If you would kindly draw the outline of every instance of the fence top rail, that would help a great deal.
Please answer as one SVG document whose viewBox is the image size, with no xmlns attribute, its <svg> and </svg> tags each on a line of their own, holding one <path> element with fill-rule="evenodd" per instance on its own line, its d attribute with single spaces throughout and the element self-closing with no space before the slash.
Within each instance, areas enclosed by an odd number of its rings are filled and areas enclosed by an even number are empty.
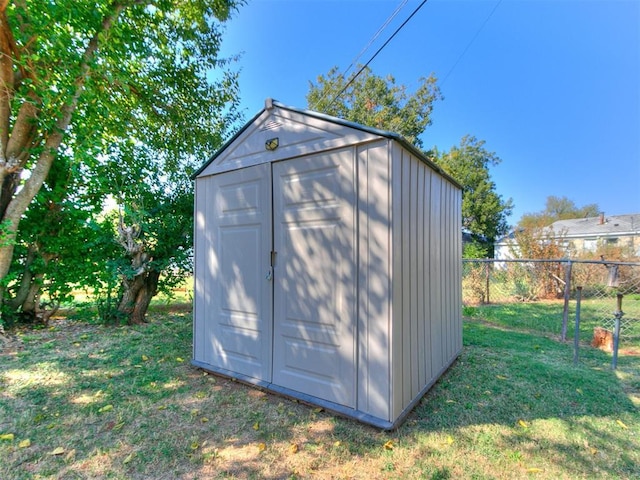
<svg viewBox="0 0 640 480">
<path fill-rule="evenodd" d="M 465 263 L 544 263 L 572 263 L 595 264 L 601 264 L 606 266 L 610 265 L 629 266 L 640 266 L 640 262 L 626 262 L 607 260 L 592 260 L 566 259 L 499 259 L 485 258 L 471 259 L 465 258 L 461 260 Z"/>
</svg>

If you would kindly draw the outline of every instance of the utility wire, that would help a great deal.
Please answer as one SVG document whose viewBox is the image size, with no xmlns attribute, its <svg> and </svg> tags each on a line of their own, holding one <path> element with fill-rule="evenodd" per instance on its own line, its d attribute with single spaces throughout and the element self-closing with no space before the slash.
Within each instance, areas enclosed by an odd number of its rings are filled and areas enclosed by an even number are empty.
<svg viewBox="0 0 640 480">
<path fill-rule="evenodd" d="M 328 107 L 332 106 L 333 104 L 346 90 L 364 70 L 390 42 L 399 32 L 403 28 L 428 0 L 423 0 L 409 16 L 395 31 L 387 40 L 375 53 L 358 71 L 347 83 L 337 95 L 329 102 Z"/>
<path fill-rule="evenodd" d="M 440 83 L 441 87 L 446 81 L 462 59 L 488 22 L 502 2 L 502 0 L 499 0 L 494 7 L 490 13 L 481 25 L 463 51 L 448 72 Z"/>
<path fill-rule="evenodd" d="M 408 0 L 403 0 L 396 9 L 387 19 L 384 23 L 373 36 L 366 45 L 360 52 L 352 61 L 350 65 L 346 68 L 342 75 L 345 77 L 351 68 L 355 66 L 362 55 L 370 48 L 373 43 L 380 35 L 386 28 L 389 24 L 398 14 L 406 4 Z"/>
</svg>

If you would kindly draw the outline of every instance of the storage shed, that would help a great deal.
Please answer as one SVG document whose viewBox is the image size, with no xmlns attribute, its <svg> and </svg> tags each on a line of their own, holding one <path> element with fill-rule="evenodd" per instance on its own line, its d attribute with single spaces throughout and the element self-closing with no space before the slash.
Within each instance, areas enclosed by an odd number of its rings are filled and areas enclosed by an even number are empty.
<svg viewBox="0 0 640 480">
<path fill-rule="evenodd" d="M 462 351 L 461 293 L 461 193 L 460 186 L 401 136 L 314 112 L 289 107 L 268 99 L 264 108 L 195 174 L 195 285 L 193 365 L 261 387 L 385 429 L 394 429 Z"/>
</svg>

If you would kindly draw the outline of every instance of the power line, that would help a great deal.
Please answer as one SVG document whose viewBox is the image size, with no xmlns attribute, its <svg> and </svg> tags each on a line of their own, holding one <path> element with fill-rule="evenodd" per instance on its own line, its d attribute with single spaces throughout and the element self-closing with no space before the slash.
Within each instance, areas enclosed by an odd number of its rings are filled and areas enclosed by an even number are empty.
<svg viewBox="0 0 640 480">
<path fill-rule="evenodd" d="M 389 24 L 398 14 L 406 4 L 408 0 L 403 0 L 398 6 L 394 12 L 390 15 L 384 23 L 373 36 L 366 45 L 357 56 L 353 59 L 351 63 L 345 70 L 342 75 L 345 77 L 351 68 L 355 66 L 357 62 L 364 53 L 370 48 L 373 43 L 380 35 L 386 28 Z"/>
<path fill-rule="evenodd" d="M 440 83 L 441 87 L 446 81 L 474 42 L 497 9 L 502 2 L 502 0 L 499 0 L 494 7 L 490 13 L 481 25 L 463 51 Z"/>
<path fill-rule="evenodd" d="M 387 40 L 374 54 L 358 71 L 347 83 L 337 95 L 328 103 L 329 108 L 346 90 L 364 70 L 390 42 L 399 32 L 403 28 L 428 0 L 423 0 L 409 16 L 395 31 Z"/>
</svg>

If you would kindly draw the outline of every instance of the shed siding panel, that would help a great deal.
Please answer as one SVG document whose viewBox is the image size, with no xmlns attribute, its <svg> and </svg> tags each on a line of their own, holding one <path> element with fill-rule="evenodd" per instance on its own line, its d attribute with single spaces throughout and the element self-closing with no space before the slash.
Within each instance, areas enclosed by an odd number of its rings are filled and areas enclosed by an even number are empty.
<svg viewBox="0 0 640 480">
<path fill-rule="evenodd" d="M 438 258 L 441 265 L 440 275 L 441 295 L 440 300 L 442 307 L 442 315 L 440 320 L 442 324 L 442 335 L 441 339 L 442 351 L 442 366 L 449 359 L 449 334 L 450 324 L 449 320 L 450 310 L 450 306 L 448 300 L 450 292 L 450 286 L 446 267 L 448 263 L 448 256 L 451 248 L 447 243 L 449 236 L 448 228 L 449 224 L 449 215 L 444 211 L 442 211 L 441 223 L 439 232 L 441 245 L 441 256 Z M 448 183 L 443 181 L 441 192 L 441 208 L 446 209 L 448 205 Z"/>
<path fill-rule="evenodd" d="M 411 304 L 411 264 L 413 259 L 411 257 L 411 240 L 410 236 L 411 232 L 411 157 L 403 150 L 401 151 L 402 173 L 402 190 L 401 194 L 402 198 L 402 241 L 401 245 L 402 265 L 402 316 L 401 320 L 402 346 L 402 405 L 406 404 L 407 399 L 411 397 Z"/>
<path fill-rule="evenodd" d="M 443 282 L 446 286 L 446 294 L 444 298 L 447 313 L 446 318 L 447 333 L 446 342 L 446 355 L 444 359 L 445 365 L 454 355 L 454 340 L 453 336 L 454 318 L 454 312 L 452 306 L 452 299 L 456 288 L 453 282 L 455 276 L 451 275 L 450 268 L 453 264 L 455 247 L 453 233 L 451 230 L 453 223 L 452 212 L 450 211 L 446 212 L 447 219 L 444 233 L 446 253 L 443 259 L 443 272 L 444 270 Z M 443 182 L 445 186 L 446 196 L 445 208 L 451 208 L 452 202 L 452 185 L 448 182 Z"/>
<path fill-rule="evenodd" d="M 442 334 L 442 292 L 441 245 L 442 217 L 441 212 L 442 204 L 441 202 L 442 178 L 436 175 L 432 175 L 432 183 L 430 208 L 431 214 L 430 234 L 431 238 L 430 258 L 429 262 L 431 282 L 430 294 L 431 338 L 430 336 L 432 370 L 435 375 L 441 368 L 443 363 Z"/>
<path fill-rule="evenodd" d="M 201 320 L 205 312 L 209 310 L 208 302 L 209 296 L 207 295 L 206 286 L 212 282 L 207 278 L 209 274 L 206 268 L 205 241 L 207 234 L 207 228 L 205 206 L 210 203 L 208 199 L 211 193 L 206 181 L 197 181 L 195 185 L 195 199 L 194 218 L 195 222 L 194 251 L 194 318 L 193 333 L 194 337 L 193 346 L 193 351 L 194 359 L 198 361 L 204 361 L 205 357 L 205 341 L 208 335 L 205 326 L 205 322 Z"/>
<path fill-rule="evenodd" d="M 418 209 L 417 212 L 417 234 L 416 238 L 417 252 L 416 264 L 417 268 L 416 284 L 417 296 L 417 317 L 418 321 L 417 330 L 415 333 L 419 348 L 417 353 L 418 385 L 426 385 L 428 378 L 425 369 L 425 355 L 428 350 L 425 343 L 425 325 L 426 321 L 424 305 L 424 289 L 425 279 L 424 275 L 425 249 L 424 239 L 426 235 L 424 222 L 425 218 L 425 187 L 424 183 L 425 179 L 426 165 L 418 161 L 417 184 Z"/>
<path fill-rule="evenodd" d="M 392 191 L 392 214 L 391 218 L 392 238 L 391 253 L 393 261 L 391 280 L 392 284 L 392 300 L 390 352 L 391 366 L 391 411 L 394 418 L 400 415 L 403 410 L 403 358 L 402 354 L 403 346 L 403 240 L 402 221 L 403 205 L 402 201 L 403 173 L 402 150 L 400 146 L 394 142 L 392 149 L 391 187 Z"/>
<path fill-rule="evenodd" d="M 363 146 L 358 149 L 359 235 L 359 252 L 360 258 L 358 284 L 359 300 L 359 335 L 358 410 L 380 418 L 391 420 L 391 414 L 389 406 L 390 392 L 390 361 L 388 348 L 390 337 L 391 264 L 390 247 L 391 226 L 390 221 L 391 196 L 390 175 L 390 154 L 387 140 L 375 144 Z"/>
<path fill-rule="evenodd" d="M 432 349 L 431 345 L 432 329 L 431 303 L 430 294 L 432 282 L 430 273 L 431 227 L 431 210 L 430 205 L 431 199 L 432 169 L 425 167 L 424 172 L 424 189 L 423 193 L 424 217 L 422 232 L 423 258 L 423 283 L 421 287 L 421 294 L 423 306 L 423 316 L 424 332 L 421 338 L 423 347 L 423 361 L 425 376 L 425 382 L 430 381 L 433 377 L 434 373 L 432 367 Z"/>
<path fill-rule="evenodd" d="M 418 241 L 419 237 L 418 228 L 418 215 L 420 208 L 418 192 L 418 179 L 419 163 L 418 159 L 412 156 L 408 156 L 411 163 L 410 174 L 410 190 L 409 194 L 410 200 L 410 236 L 409 240 L 410 250 L 410 291 L 411 295 L 410 314 L 410 355 L 411 375 L 410 379 L 411 385 L 411 391 L 410 398 L 405 399 L 405 403 L 409 403 L 421 390 L 421 386 L 419 380 L 419 368 L 418 353 L 421 346 L 418 335 L 418 326 L 419 322 L 418 313 Z"/>
<path fill-rule="evenodd" d="M 462 339 L 462 333 L 463 329 L 461 308 L 462 304 L 462 217 L 461 209 L 462 203 L 461 191 L 456 188 L 454 194 L 454 202 L 453 211 L 456 219 L 455 223 L 456 233 L 456 252 L 455 269 L 456 273 L 455 277 L 456 295 L 454 302 L 456 310 L 456 315 L 457 325 L 455 333 L 456 343 L 456 353 L 460 352 L 463 346 Z"/>
</svg>

